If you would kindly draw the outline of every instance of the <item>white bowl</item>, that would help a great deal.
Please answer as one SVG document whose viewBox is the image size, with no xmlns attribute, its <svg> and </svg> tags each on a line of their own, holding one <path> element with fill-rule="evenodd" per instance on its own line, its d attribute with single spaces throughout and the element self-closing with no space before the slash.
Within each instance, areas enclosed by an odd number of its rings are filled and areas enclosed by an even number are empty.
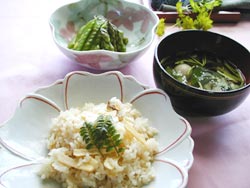
<svg viewBox="0 0 250 188">
<path fill-rule="evenodd" d="M 155 28 L 159 19 L 153 11 L 140 4 L 129 2 L 122 0 L 112 1 L 86 0 L 81 1 L 65 5 L 59 8 L 51 15 L 50 22 L 53 38 L 56 44 L 63 53 L 73 61 L 89 69 L 102 70 L 111 70 L 118 69 L 125 66 L 145 51 L 153 41 Z M 127 51 L 125 52 L 116 52 L 104 50 L 100 50 L 80 51 L 72 50 L 67 47 L 69 42 L 77 32 L 79 28 L 97 15 L 101 15 L 105 17 L 118 27 L 118 28 L 124 32 L 124 36 L 128 38 Z"/>
<path fill-rule="evenodd" d="M 98 103 L 105 102 L 115 96 L 123 102 L 128 102 L 132 103 L 134 107 L 140 111 L 144 117 L 148 118 L 152 125 L 160 131 L 157 137 L 160 147 L 160 151 L 156 156 L 155 161 L 153 165 L 156 170 L 156 179 L 146 187 L 162 188 L 163 187 L 173 188 L 186 186 L 188 179 L 188 171 L 193 163 L 193 148 L 194 144 L 191 135 L 191 128 L 188 122 L 174 111 L 172 107 L 168 96 L 162 90 L 156 89 L 151 89 L 135 80 L 133 77 L 124 75 L 119 72 L 112 71 L 101 74 L 93 74 L 86 72 L 73 72 L 67 75 L 63 80 L 59 80 L 50 86 L 42 88 L 22 99 L 13 117 L 8 121 L 0 126 L 0 144 L 6 149 L 13 153 L 6 158 L 7 154 L 0 155 L 2 170 L 0 166 L 0 184 L 6 188 L 21 188 L 25 187 L 42 188 L 42 182 L 36 174 L 37 169 L 41 167 L 40 160 L 46 158 L 48 153 L 46 146 L 46 137 L 49 133 L 49 124 L 52 118 L 58 116 L 59 112 L 74 107 L 79 107 L 87 102 Z M 14 179 L 9 177 L 15 177 Z"/>
</svg>

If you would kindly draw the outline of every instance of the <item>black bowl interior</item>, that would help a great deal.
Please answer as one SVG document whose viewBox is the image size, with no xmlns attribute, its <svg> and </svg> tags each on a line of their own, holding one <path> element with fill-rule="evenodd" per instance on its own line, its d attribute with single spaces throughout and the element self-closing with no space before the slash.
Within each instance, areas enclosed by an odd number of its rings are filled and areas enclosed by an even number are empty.
<svg viewBox="0 0 250 188">
<path fill-rule="evenodd" d="M 215 33 L 207 31 L 192 30 L 188 31 L 180 31 L 168 36 L 161 41 L 157 47 L 156 51 L 159 61 L 167 56 L 172 56 L 179 52 L 191 52 L 195 50 L 198 51 L 203 51 L 216 54 L 216 56 L 226 58 L 230 60 L 241 70 L 244 75 L 246 79 L 246 83 L 249 84 L 250 82 L 250 54 L 247 49 L 237 42 L 225 36 Z"/>
<path fill-rule="evenodd" d="M 186 30 L 171 34 L 162 39 L 156 48 L 155 53 L 153 67 L 153 72 L 156 86 L 164 90 L 170 97 L 173 106 L 176 111 L 182 115 L 209 116 L 224 114 L 234 109 L 244 101 L 250 91 L 250 54 L 247 49 L 237 42 L 225 36 L 208 31 L 190 30 Z M 174 56 L 179 52 L 193 52 L 196 51 L 201 51 L 211 53 L 219 57 L 225 58 L 232 61 L 242 72 L 246 79 L 246 86 L 239 89 L 227 92 L 210 92 L 190 87 L 177 81 L 168 74 L 161 65 L 160 61 L 167 56 Z"/>
</svg>

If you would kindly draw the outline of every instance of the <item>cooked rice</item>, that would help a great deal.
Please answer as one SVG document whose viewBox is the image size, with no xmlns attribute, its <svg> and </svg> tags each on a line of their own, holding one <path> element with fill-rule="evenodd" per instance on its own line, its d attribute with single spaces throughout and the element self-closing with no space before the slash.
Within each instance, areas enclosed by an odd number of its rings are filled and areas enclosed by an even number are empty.
<svg viewBox="0 0 250 188">
<path fill-rule="evenodd" d="M 158 150 L 158 143 L 154 137 L 157 133 L 156 129 L 149 126 L 149 121 L 141 115 L 139 111 L 134 108 L 131 103 L 123 103 L 116 98 L 112 98 L 107 104 L 102 103 L 100 104 L 87 103 L 81 108 L 72 108 L 66 111 L 61 112 L 59 116 L 53 119 L 48 140 L 48 144 L 49 154 L 40 172 L 41 179 L 53 179 L 62 184 L 64 188 L 122 188 L 138 188 L 153 181 L 155 176 L 152 165 L 155 155 Z M 86 144 L 80 134 L 80 130 L 84 122 L 94 122 L 99 115 L 111 115 L 113 119 L 113 124 L 120 135 L 125 149 L 119 156 L 114 152 L 106 153 L 104 157 L 99 154 L 97 150 L 86 150 Z"/>
</svg>

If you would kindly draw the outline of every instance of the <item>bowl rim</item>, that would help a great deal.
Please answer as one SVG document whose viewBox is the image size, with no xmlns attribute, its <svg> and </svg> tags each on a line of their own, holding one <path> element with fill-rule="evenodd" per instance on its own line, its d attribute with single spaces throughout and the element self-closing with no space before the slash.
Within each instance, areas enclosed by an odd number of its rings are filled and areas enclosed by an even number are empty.
<svg viewBox="0 0 250 188">
<path fill-rule="evenodd" d="M 79 51 L 70 49 L 62 45 L 56 40 L 55 33 L 56 30 L 54 24 L 52 23 L 52 19 L 53 17 L 59 10 L 71 5 L 74 5 L 84 3 L 80 0 L 77 0 L 77 1 L 65 4 L 56 8 L 51 14 L 49 18 L 49 25 L 50 25 L 53 38 L 54 42 L 61 48 L 65 50 L 73 53 L 78 55 L 89 54 L 101 53 L 110 54 L 122 55 L 129 54 L 133 54 L 142 51 L 150 46 L 153 41 L 155 36 L 154 33 L 159 22 L 159 18 L 156 13 L 147 7 L 141 4 L 126 0 L 117 0 L 117 2 L 121 2 L 125 4 L 128 4 L 139 7 L 145 10 L 150 14 L 152 18 L 155 22 L 154 26 L 151 29 L 150 35 L 148 35 L 150 38 L 150 40 L 141 47 L 140 48 L 129 51 L 123 52 L 112 51 L 101 49 L 97 50 Z M 110 1 L 106 1 L 106 3 L 110 3 Z"/>
<path fill-rule="evenodd" d="M 156 45 L 154 52 L 154 59 L 155 59 L 157 64 L 167 77 L 171 79 L 171 81 L 177 84 L 178 88 L 184 88 L 188 91 L 193 93 L 193 92 L 201 95 L 216 96 L 230 95 L 231 94 L 242 92 L 248 88 L 250 87 L 250 83 L 248 83 L 241 87 L 240 88 L 227 91 L 216 91 L 200 89 L 196 87 L 185 84 L 181 82 L 180 82 L 171 76 L 164 68 L 160 62 L 159 58 L 158 57 L 158 49 L 160 45 L 166 38 L 173 36 L 180 33 L 203 32 L 209 33 L 213 35 L 217 35 L 232 41 L 234 42 L 241 47 L 250 54 L 250 51 L 244 46 L 235 40 L 231 38 L 216 32 L 199 30 L 192 29 L 189 29 L 185 30 L 177 31 L 175 32 L 170 34 L 163 37 Z"/>
</svg>

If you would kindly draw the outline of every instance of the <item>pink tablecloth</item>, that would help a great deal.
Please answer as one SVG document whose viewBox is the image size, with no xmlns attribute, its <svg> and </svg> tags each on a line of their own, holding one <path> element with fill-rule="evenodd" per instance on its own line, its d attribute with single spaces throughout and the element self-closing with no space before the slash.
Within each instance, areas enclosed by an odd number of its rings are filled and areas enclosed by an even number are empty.
<svg viewBox="0 0 250 188">
<path fill-rule="evenodd" d="M 59 79 L 63 78 L 67 73 L 77 70 L 86 70 L 82 67 L 74 64 L 57 49 L 52 39 L 48 22 L 49 17 L 54 9 L 67 1 L 61 1 L 55 0 L 51 1 L 12 0 L 0 2 L 0 59 L 1 63 L 0 68 L 0 124 L 10 118 L 14 112 L 18 102 L 23 97 L 28 93 L 33 91 L 42 86 L 48 85 Z M 192 136 L 195 142 L 194 153 L 194 163 L 189 172 L 189 178 L 188 187 L 193 188 L 233 188 L 237 187 L 242 188 L 246 188 L 250 187 L 249 169 L 250 165 L 250 95 L 243 104 L 235 110 L 227 114 L 221 116 L 209 118 L 187 118 L 193 129 Z M 156 37 L 155 41 L 145 54 L 125 68 L 119 70 L 124 73 L 132 75 L 141 82 L 155 88 L 152 72 L 152 63 L 155 43 L 156 45 L 158 38 Z M 238 41 L 250 51 L 250 17 L 234 24 L 216 24 L 212 30 L 228 36 Z M 169 27 L 166 31 L 166 35 L 178 29 Z"/>
</svg>

